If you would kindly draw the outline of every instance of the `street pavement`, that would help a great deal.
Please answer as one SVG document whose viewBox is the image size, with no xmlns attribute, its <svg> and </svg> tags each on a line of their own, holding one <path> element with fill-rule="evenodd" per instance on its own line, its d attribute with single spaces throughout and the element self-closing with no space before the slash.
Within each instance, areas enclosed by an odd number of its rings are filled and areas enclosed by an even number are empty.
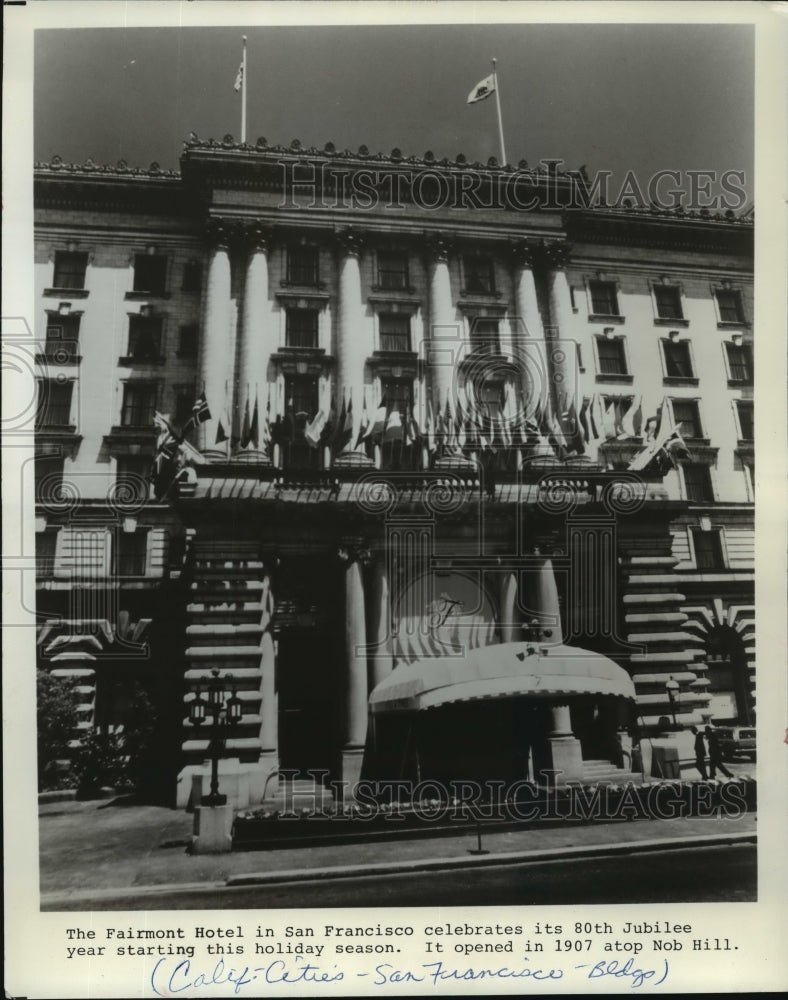
<svg viewBox="0 0 788 1000">
<path fill-rule="evenodd" d="M 322 845 L 292 845 L 214 855 L 195 855 L 188 852 L 194 817 L 185 811 L 140 804 L 122 798 L 106 801 L 41 803 L 39 811 L 41 909 L 75 908 L 90 909 L 111 898 L 117 900 L 147 897 L 146 908 L 163 908 L 165 895 L 173 889 L 203 891 L 216 887 L 279 883 L 363 875 L 379 875 L 520 863 L 529 860 L 555 860 L 566 855 L 586 856 L 753 841 L 756 828 L 756 815 L 723 816 L 606 822 L 539 824 L 511 829 L 482 828 L 482 855 L 472 853 L 478 847 L 476 832 L 469 826 L 442 836 L 406 836 Z M 738 774 L 753 774 L 754 767 L 735 764 L 731 769 Z"/>
</svg>

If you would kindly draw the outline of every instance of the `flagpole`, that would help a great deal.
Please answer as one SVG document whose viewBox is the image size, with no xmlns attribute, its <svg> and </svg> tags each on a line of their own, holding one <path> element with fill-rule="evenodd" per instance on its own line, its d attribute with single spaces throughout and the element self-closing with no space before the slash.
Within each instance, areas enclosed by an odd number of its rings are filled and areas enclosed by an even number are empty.
<svg viewBox="0 0 788 1000">
<path fill-rule="evenodd" d="M 243 42 L 242 67 L 241 92 L 242 93 L 241 126 L 241 143 L 246 143 L 246 138 L 247 99 L 247 89 L 248 85 L 247 72 L 247 61 L 246 54 L 247 36 L 242 36 Z"/>
<path fill-rule="evenodd" d="M 502 167 L 508 163 L 506 155 L 503 130 L 501 109 L 499 93 L 499 87 L 497 79 L 496 66 L 497 59 L 492 58 L 493 72 L 493 77 L 496 103 L 498 120 L 499 136 L 501 149 Z"/>
</svg>

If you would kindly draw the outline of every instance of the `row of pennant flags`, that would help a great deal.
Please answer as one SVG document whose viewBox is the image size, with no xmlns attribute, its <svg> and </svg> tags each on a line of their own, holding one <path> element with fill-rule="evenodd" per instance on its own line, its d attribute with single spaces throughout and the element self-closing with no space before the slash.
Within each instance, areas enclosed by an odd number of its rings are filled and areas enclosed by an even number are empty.
<svg viewBox="0 0 788 1000">
<path fill-rule="evenodd" d="M 579 410 L 573 400 L 557 412 L 548 399 L 523 409 L 518 403 L 514 385 L 507 383 L 497 401 L 481 403 L 473 399 L 471 387 L 461 386 L 456 397 L 447 396 L 442 405 L 434 406 L 428 399 L 423 407 L 384 396 L 377 406 L 369 406 L 364 392 L 360 414 L 354 414 L 352 392 L 347 393 L 337 413 L 336 405 L 321 409 L 303 427 L 303 440 L 313 448 L 329 445 L 338 451 L 368 443 L 399 442 L 404 445 L 420 443 L 431 453 L 450 454 L 460 451 L 493 452 L 502 449 L 527 447 L 562 460 L 575 457 L 598 461 L 600 446 L 613 442 L 635 441 L 643 446 L 627 467 L 634 472 L 659 468 L 663 473 L 690 454 L 665 399 L 653 417 L 644 420 L 642 397 L 613 397 L 596 394 L 583 398 Z M 259 404 L 248 395 L 239 435 L 234 441 L 225 409 L 217 420 L 215 444 L 236 443 L 243 449 L 267 450 L 270 444 L 297 439 L 297 417 L 291 401 L 272 422 L 269 401 L 261 418 Z M 179 432 L 167 417 L 157 412 L 153 420 L 159 432 L 155 469 L 179 456 L 198 463 L 205 460 L 185 438 L 199 425 L 212 419 L 208 401 L 202 392 Z"/>
</svg>

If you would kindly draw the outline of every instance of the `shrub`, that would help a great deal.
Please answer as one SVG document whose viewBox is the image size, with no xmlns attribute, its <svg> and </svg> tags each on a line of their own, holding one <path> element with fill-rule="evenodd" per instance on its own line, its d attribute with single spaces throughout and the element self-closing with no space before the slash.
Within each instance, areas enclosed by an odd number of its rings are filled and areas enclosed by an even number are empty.
<svg viewBox="0 0 788 1000">
<path fill-rule="evenodd" d="M 45 670 L 37 669 L 37 725 L 38 781 L 39 790 L 63 787 L 73 784 L 67 769 L 58 768 L 58 763 L 71 757 L 73 753 L 69 745 L 76 734 L 79 696 L 75 689 L 77 683 L 75 679 L 54 677 Z"/>
</svg>

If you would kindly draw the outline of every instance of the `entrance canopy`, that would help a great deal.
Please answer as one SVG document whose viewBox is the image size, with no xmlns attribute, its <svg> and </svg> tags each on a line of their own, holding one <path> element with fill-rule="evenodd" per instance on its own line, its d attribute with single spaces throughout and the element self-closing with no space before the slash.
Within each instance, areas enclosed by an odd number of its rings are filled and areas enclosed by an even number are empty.
<svg viewBox="0 0 788 1000">
<path fill-rule="evenodd" d="M 608 658 L 588 650 L 562 645 L 536 647 L 532 643 L 517 642 L 485 646 L 471 650 L 465 656 L 428 658 L 397 668 L 372 691 L 369 702 L 372 713 L 422 710 L 458 702 L 525 696 L 531 698 L 551 698 L 590 694 L 635 698 L 633 681 L 624 669 Z"/>
</svg>

